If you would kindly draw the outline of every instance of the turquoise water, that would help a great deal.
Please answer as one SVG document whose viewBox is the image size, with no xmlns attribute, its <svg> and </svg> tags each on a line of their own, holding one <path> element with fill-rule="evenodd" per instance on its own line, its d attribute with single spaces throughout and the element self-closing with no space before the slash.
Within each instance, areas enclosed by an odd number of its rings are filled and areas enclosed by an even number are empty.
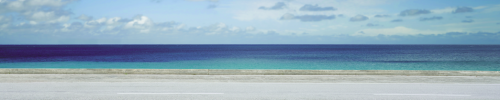
<svg viewBox="0 0 500 100">
<path fill-rule="evenodd" d="M 500 45 L 24 45 L 4 46 L 0 45 L 0 68 L 82 68 L 105 69 L 285 69 L 308 70 L 467 70 L 490 71 L 500 71 Z"/>
<path fill-rule="evenodd" d="M 500 71 L 500 67 L 491 67 L 494 66 L 500 66 L 500 63 L 496 62 L 445 62 L 447 61 L 439 62 L 428 62 L 422 63 L 418 62 L 402 63 L 393 63 L 371 62 L 341 62 L 319 61 L 298 61 L 276 60 L 254 59 L 214 59 L 212 60 L 194 60 L 186 61 L 164 62 L 33 62 L 11 63 L 0 63 L 0 68 L 84 68 L 107 69 L 284 69 L 307 70 L 467 70 L 490 71 Z"/>
</svg>

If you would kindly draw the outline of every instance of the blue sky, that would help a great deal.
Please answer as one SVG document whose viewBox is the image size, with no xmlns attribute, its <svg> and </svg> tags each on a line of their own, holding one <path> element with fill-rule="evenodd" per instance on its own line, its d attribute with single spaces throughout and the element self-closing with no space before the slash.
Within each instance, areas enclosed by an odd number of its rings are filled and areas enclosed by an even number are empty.
<svg viewBox="0 0 500 100">
<path fill-rule="evenodd" d="M 0 44 L 500 44 L 500 0 L 495 0 L 0 0 Z"/>
</svg>

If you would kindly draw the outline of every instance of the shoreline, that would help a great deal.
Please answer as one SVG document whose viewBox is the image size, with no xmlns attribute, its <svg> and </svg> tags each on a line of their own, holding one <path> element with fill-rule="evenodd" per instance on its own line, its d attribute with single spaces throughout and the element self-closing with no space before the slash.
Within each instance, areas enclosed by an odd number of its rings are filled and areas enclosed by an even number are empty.
<svg viewBox="0 0 500 100">
<path fill-rule="evenodd" d="M 341 84 L 345 83 L 350 84 L 389 84 L 393 83 L 402 84 L 402 83 L 409 84 L 482 84 L 496 84 L 500 85 L 500 77 L 496 76 L 414 76 L 392 75 L 162 75 L 154 74 L 156 75 L 148 74 L 107 74 L 0 74 L 0 83 L 38 83 L 42 82 L 61 83 L 69 82 L 70 83 L 80 82 L 85 83 L 94 82 L 114 82 L 121 83 L 125 82 L 132 83 L 157 82 L 166 83 L 293 83 L 291 84 L 300 83 L 309 83 L 313 84 L 318 83 L 326 83 Z"/>
<path fill-rule="evenodd" d="M 5 68 L 0 70 L 0 74 L 152 74 L 175 75 L 394 75 L 417 76 L 500 76 L 500 71 L 446 71 L 424 70 L 251 70 L 229 69 L 21 69 Z"/>
</svg>

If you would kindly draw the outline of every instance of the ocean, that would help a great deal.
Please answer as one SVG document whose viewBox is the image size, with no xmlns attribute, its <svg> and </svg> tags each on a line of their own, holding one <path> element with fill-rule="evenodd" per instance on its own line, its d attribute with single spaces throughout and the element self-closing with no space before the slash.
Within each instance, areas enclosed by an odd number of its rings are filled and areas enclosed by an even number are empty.
<svg viewBox="0 0 500 100">
<path fill-rule="evenodd" d="M 433 70 L 500 71 L 500 45 L 0 45 L 0 68 L 79 68 L 102 69 L 280 69 L 303 70 Z"/>
</svg>

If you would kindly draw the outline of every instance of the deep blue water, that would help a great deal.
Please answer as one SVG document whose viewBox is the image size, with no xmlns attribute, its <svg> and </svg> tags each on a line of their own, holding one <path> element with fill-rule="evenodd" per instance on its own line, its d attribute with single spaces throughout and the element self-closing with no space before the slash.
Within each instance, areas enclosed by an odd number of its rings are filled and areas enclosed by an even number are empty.
<svg viewBox="0 0 500 100">
<path fill-rule="evenodd" d="M 318 69 L 337 70 L 477 70 L 500 71 L 500 45 L 0 45 L 0 68 L 132 68 L 161 69 L 309 69 L 314 70 Z"/>
</svg>

